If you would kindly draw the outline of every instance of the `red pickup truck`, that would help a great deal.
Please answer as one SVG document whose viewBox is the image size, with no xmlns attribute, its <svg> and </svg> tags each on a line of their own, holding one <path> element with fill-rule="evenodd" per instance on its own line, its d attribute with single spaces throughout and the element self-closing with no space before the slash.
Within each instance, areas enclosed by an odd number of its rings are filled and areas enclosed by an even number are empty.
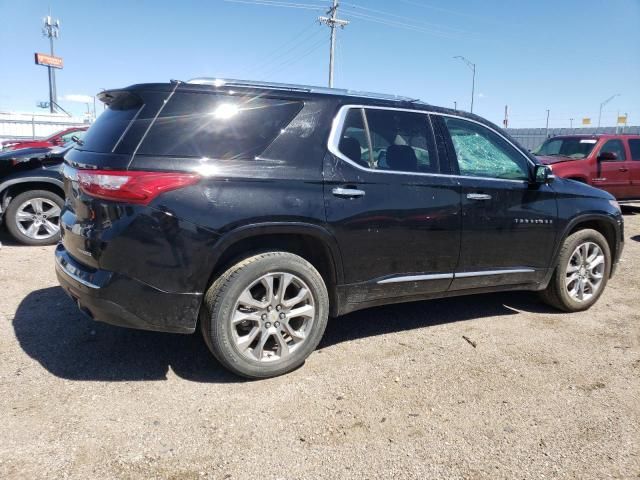
<svg viewBox="0 0 640 480">
<path fill-rule="evenodd" d="M 640 135 L 632 135 L 599 134 L 595 135 L 576 135 L 560 136 L 549 138 L 537 149 L 532 152 L 542 163 L 551 165 L 555 175 L 579 181 L 607 191 L 612 194 L 621 202 L 640 201 Z"/>
<path fill-rule="evenodd" d="M 2 142 L 2 150 L 15 150 L 25 148 L 33 148 L 48 147 L 61 146 L 70 141 L 73 136 L 77 136 L 81 138 L 86 130 L 90 127 L 87 126 L 80 127 L 71 127 L 60 131 L 44 139 L 18 140 L 8 140 Z"/>
</svg>

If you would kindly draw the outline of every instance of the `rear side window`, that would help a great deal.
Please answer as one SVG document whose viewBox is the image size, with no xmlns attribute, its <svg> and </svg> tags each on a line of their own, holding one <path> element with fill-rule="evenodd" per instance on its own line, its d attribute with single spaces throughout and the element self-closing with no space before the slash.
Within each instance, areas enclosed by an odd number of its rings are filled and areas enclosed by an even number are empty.
<svg viewBox="0 0 640 480">
<path fill-rule="evenodd" d="M 143 106 L 143 102 L 141 98 L 134 94 L 129 92 L 123 92 L 116 97 L 109 106 L 97 119 L 84 136 L 82 145 L 78 147 L 81 150 L 105 153 L 112 151 L 126 131 L 130 123 L 136 116 Z M 81 136 L 76 131 L 75 135 Z"/>
<path fill-rule="evenodd" d="M 163 156 L 196 157 L 204 157 L 222 159 L 252 159 L 261 154 L 293 119 L 302 108 L 304 102 L 260 97 L 246 97 L 193 93 L 175 93 L 162 111 L 138 149 L 139 154 Z"/>
<path fill-rule="evenodd" d="M 628 140 L 631 153 L 631 156 L 632 160 L 640 161 L 640 139 L 630 139 Z"/>
</svg>

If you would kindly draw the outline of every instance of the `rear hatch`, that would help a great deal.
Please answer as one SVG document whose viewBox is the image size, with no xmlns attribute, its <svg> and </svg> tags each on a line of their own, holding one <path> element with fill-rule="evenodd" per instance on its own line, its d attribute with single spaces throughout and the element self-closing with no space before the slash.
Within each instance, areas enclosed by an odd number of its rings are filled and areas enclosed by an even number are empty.
<svg viewBox="0 0 640 480">
<path fill-rule="evenodd" d="M 65 196 L 65 208 L 61 218 L 62 240 L 67 252 L 80 262 L 90 267 L 99 268 L 101 253 L 109 241 L 109 231 L 126 222 L 131 217 L 133 208 L 129 205 L 107 202 L 93 195 L 88 195 L 81 190 L 79 182 L 83 172 L 127 171 L 136 148 L 164 101 L 168 97 L 173 86 L 166 84 L 156 85 L 149 85 L 145 90 L 134 87 L 128 89 L 104 91 L 98 97 L 108 106 L 89 129 L 81 142 L 65 156 L 65 164 L 63 169 Z"/>
</svg>

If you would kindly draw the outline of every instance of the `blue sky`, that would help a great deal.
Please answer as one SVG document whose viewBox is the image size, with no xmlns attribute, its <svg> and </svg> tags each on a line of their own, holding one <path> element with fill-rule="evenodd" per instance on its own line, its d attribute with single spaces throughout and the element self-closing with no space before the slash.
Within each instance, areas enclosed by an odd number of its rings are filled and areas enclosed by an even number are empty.
<svg viewBox="0 0 640 480">
<path fill-rule="evenodd" d="M 509 105 L 511 127 L 544 126 L 548 107 L 551 127 L 569 126 L 569 118 L 574 118 L 574 127 L 585 115 L 596 122 L 600 102 L 614 94 L 620 94 L 603 109 L 602 125 L 613 125 L 618 111 L 628 113 L 631 124 L 640 124 L 640 0 L 508 0 L 341 0 L 340 15 L 352 23 L 338 33 L 336 87 L 393 93 L 420 98 L 434 104 L 469 109 L 472 72 L 454 56 L 463 55 L 477 64 L 475 112 L 500 124 L 505 105 Z M 36 102 L 48 98 L 46 69 L 33 64 L 33 52 L 48 52 L 48 42 L 41 34 L 41 19 L 51 6 L 54 17 L 62 19 L 61 34 L 55 52 L 64 58 L 65 68 L 57 73 L 58 91 L 62 106 L 79 114 L 86 107 L 63 99 L 68 95 L 94 95 L 98 90 L 136 83 L 216 76 L 326 85 L 328 73 L 328 28 L 313 22 L 330 0 L 281 0 L 297 8 L 258 5 L 262 0 L 244 0 L 251 4 L 216 0 L 146 1 L 0 0 L 0 59 L 0 111 L 34 111 Z"/>
</svg>

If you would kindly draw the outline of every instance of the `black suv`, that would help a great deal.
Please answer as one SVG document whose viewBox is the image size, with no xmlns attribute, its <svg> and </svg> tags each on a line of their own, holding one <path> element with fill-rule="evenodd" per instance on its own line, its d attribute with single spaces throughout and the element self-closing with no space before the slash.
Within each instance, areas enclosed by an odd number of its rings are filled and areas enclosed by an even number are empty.
<svg viewBox="0 0 640 480">
<path fill-rule="evenodd" d="M 408 98 L 302 86 L 204 79 L 185 82 L 137 85 L 99 95 L 109 107 L 89 130 L 82 143 L 65 156 L 66 203 L 61 216 L 62 242 L 55 251 L 57 274 L 61 285 L 90 317 L 118 326 L 191 334 L 198 326 L 215 357 L 232 371 L 251 378 L 283 374 L 301 365 L 321 340 L 328 317 L 382 304 L 514 289 L 541 291 L 545 301 L 567 312 L 587 309 L 599 298 L 621 254 L 623 221 L 617 202 L 607 193 L 577 182 L 559 179 L 498 127 L 475 115 L 436 107 Z"/>
<path fill-rule="evenodd" d="M 18 242 L 28 245 L 48 245 L 57 243 L 60 237 L 59 228 L 59 220 L 64 201 L 62 166 L 64 156 L 76 143 L 70 142 L 63 146 L 27 148 L 0 153 L 0 221 L 6 225 L 8 231 Z"/>
</svg>

